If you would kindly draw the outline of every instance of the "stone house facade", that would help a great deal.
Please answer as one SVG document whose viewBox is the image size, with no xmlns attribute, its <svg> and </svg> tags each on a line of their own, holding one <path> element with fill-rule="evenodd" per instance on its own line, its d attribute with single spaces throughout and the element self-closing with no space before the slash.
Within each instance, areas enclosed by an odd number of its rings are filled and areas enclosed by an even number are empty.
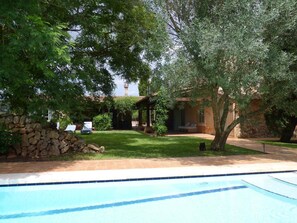
<svg viewBox="0 0 297 223">
<path fill-rule="evenodd" d="M 195 103 L 191 102 L 190 98 L 176 98 L 176 103 L 173 109 L 170 109 L 168 114 L 169 118 L 166 124 L 169 131 L 174 132 L 187 131 L 187 126 L 189 126 L 188 130 L 192 129 L 191 132 L 211 134 L 215 134 L 212 107 L 207 107 L 202 105 L 202 100 L 199 100 Z M 229 136 L 237 138 L 250 138 L 269 137 L 273 136 L 266 126 L 264 114 L 260 114 L 256 116 L 246 120 L 235 127 Z M 137 103 L 139 108 L 141 107 L 148 108 L 152 111 L 147 114 L 154 114 L 153 109 L 154 105 L 150 104 L 149 106 L 145 105 L 149 100 L 148 97 L 144 97 Z M 234 113 L 235 104 L 234 102 L 231 106 L 227 119 L 227 124 L 229 124 L 236 119 L 238 114 Z M 259 99 L 256 99 L 251 102 L 250 109 L 255 111 L 259 106 Z"/>
</svg>

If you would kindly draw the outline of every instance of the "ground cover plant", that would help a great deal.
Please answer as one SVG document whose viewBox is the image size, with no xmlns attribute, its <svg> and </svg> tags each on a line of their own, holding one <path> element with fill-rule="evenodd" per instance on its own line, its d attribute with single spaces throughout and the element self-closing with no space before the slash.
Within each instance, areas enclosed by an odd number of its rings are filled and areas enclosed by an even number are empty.
<svg viewBox="0 0 297 223">
<path fill-rule="evenodd" d="M 114 159 L 137 158 L 159 158 L 182 157 L 211 156 L 234 155 L 239 155 L 260 154 L 260 152 L 246 149 L 230 145 L 226 145 L 225 151 L 216 151 L 208 150 L 203 152 L 198 150 L 200 142 L 205 142 L 207 148 L 210 148 L 211 141 L 194 137 L 179 136 L 179 137 L 168 136 L 164 137 L 155 137 L 134 131 L 97 131 L 90 135 L 81 135 L 81 137 L 85 139 L 87 143 L 95 143 L 101 146 L 101 145 L 105 147 L 105 154 L 93 154 L 73 153 L 54 158 L 54 159 L 65 160 L 90 159 Z"/>
</svg>

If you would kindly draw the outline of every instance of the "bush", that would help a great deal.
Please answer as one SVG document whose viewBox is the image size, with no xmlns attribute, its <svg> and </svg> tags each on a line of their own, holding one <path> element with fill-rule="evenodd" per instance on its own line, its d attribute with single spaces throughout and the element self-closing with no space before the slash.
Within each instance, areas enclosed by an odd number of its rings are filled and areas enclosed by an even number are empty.
<svg viewBox="0 0 297 223">
<path fill-rule="evenodd" d="M 116 98 L 114 102 L 114 109 L 118 111 L 119 114 L 124 114 L 132 112 L 130 113 L 132 113 L 135 108 L 135 104 L 138 100 L 138 97 L 124 97 L 120 98 Z"/>
<path fill-rule="evenodd" d="M 154 124 L 154 129 L 157 136 L 164 136 L 167 132 L 168 130 L 166 126 L 164 125 L 160 125 L 156 124 L 155 126 Z"/>
<path fill-rule="evenodd" d="M 65 130 L 66 129 L 68 125 L 72 123 L 72 121 L 69 116 L 65 115 L 61 117 L 58 119 L 59 124 L 59 128 L 62 130 Z"/>
<path fill-rule="evenodd" d="M 155 122 L 153 125 L 153 127 L 157 136 L 162 136 L 166 134 L 167 132 L 166 122 L 168 118 L 168 111 L 169 99 L 166 97 L 168 96 L 163 88 L 162 88 L 157 96 L 155 103 L 155 107 L 156 115 Z"/>
<path fill-rule="evenodd" d="M 109 130 L 112 126 L 112 122 L 111 118 L 109 114 L 102 114 L 95 116 L 93 119 L 93 124 L 96 130 L 102 131 Z"/>
<path fill-rule="evenodd" d="M 1 124 L 0 129 L 0 154 L 4 154 L 8 153 L 9 149 L 11 146 L 20 142 L 20 138 L 19 134 L 10 132 L 3 126 Z"/>
</svg>

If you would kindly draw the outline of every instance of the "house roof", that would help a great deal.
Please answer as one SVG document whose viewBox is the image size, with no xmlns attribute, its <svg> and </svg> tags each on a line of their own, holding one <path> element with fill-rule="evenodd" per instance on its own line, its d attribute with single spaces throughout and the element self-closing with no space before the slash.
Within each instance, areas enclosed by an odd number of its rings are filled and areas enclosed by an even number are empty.
<svg viewBox="0 0 297 223">
<path fill-rule="evenodd" d="M 154 94 L 146 96 L 145 96 L 141 98 L 136 102 L 136 106 L 138 107 L 146 105 L 147 107 L 147 105 L 152 106 L 154 106 L 155 102 L 154 100 L 150 100 L 154 97 L 157 96 L 157 93 L 154 93 Z M 178 102 L 187 102 L 194 101 L 189 97 L 181 97 L 179 98 L 175 98 L 175 101 Z M 201 99 L 197 99 L 197 103 L 199 101 L 201 101 Z"/>
<path fill-rule="evenodd" d="M 92 101 L 96 101 L 103 102 L 105 98 L 109 98 L 109 96 L 84 96 L 88 99 Z M 146 96 L 111 96 L 111 98 L 115 99 L 122 98 L 131 97 L 138 98 L 138 100 L 140 100 Z"/>
</svg>

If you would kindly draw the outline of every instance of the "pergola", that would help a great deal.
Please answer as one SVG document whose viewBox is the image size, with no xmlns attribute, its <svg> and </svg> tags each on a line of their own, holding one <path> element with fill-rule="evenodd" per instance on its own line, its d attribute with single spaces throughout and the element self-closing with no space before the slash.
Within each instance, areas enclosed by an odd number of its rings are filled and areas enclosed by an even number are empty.
<svg viewBox="0 0 297 223">
<path fill-rule="evenodd" d="M 154 111 L 156 101 L 155 97 L 156 99 L 157 94 L 155 93 L 156 94 L 149 95 L 142 98 L 138 101 L 136 103 L 136 107 L 138 110 L 138 117 L 139 125 L 142 125 L 143 120 L 142 113 L 145 109 L 146 112 L 146 121 L 148 128 L 151 124 L 151 117 L 152 111 Z M 178 102 L 190 102 L 191 100 L 191 98 L 187 97 L 183 97 L 179 98 L 176 98 L 175 101 Z M 199 101 L 198 99 L 197 101 Z"/>
<path fill-rule="evenodd" d="M 143 118 L 142 116 L 144 109 L 146 112 L 146 119 L 147 127 L 150 127 L 151 125 L 151 116 L 153 109 L 154 111 L 155 102 L 154 98 L 156 95 L 156 94 L 154 95 L 149 95 L 142 98 L 137 102 L 136 101 L 136 106 L 138 110 L 138 118 L 139 126 L 141 126 L 143 122 Z"/>
</svg>

